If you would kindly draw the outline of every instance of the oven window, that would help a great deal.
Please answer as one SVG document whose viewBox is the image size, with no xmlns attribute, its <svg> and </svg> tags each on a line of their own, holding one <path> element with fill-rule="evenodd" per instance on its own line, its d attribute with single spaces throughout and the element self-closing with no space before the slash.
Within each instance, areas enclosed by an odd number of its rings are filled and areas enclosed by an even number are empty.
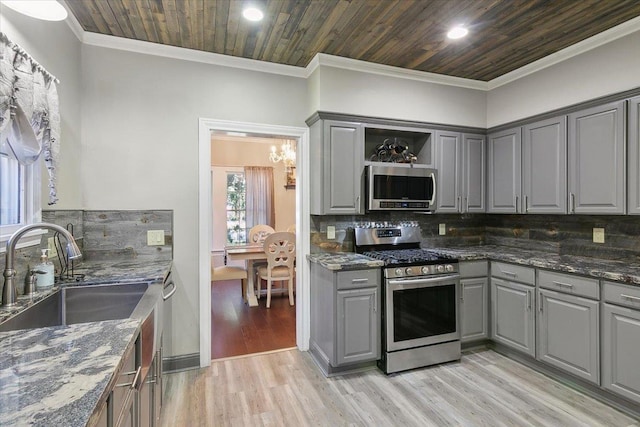
<svg viewBox="0 0 640 427">
<path fill-rule="evenodd" d="M 429 337 L 456 332 L 455 284 L 399 290 L 393 290 L 393 319 L 394 329 L 393 334 L 394 342 L 398 342 Z"/>
<path fill-rule="evenodd" d="M 433 180 L 429 177 L 393 176 L 395 175 L 374 175 L 374 198 L 384 200 L 421 200 L 425 201 L 432 199 L 433 187 Z"/>
</svg>

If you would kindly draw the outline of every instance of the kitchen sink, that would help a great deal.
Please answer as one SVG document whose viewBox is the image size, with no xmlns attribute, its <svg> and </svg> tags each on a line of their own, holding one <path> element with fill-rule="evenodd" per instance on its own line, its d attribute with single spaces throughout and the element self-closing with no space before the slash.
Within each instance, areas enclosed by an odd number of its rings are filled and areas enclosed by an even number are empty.
<svg viewBox="0 0 640 427">
<path fill-rule="evenodd" d="M 83 286 L 63 288 L 8 320 L 0 324 L 0 332 L 82 323 L 88 322 L 130 318 L 149 287 L 149 283 L 135 283 L 133 284 L 114 284 Z"/>
</svg>

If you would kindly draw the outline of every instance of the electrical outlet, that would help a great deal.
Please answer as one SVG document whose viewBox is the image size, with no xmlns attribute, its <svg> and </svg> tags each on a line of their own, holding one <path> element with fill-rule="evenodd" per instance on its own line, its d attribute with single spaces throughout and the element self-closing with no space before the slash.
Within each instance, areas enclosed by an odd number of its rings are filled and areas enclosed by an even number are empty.
<svg viewBox="0 0 640 427">
<path fill-rule="evenodd" d="M 439 235 L 446 235 L 446 224 L 444 223 L 440 223 L 439 226 Z"/>
<path fill-rule="evenodd" d="M 327 226 L 327 239 L 331 240 L 335 239 L 335 226 Z"/>
<path fill-rule="evenodd" d="M 147 233 L 147 244 L 148 246 L 159 245 L 165 245 L 165 237 L 164 230 L 148 230 Z"/>
<path fill-rule="evenodd" d="M 54 239 L 53 237 L 49 237 L 48 240 L 48 255 L 50 258 L 56 256 L 57 256 L 57 252 L 55 244 Z"/>
<path fill-rule="evenodd" d="M 598 243 L 605 243 L 605 229 L 603 228 L 593 228 L 593 242 Z"/>
</svg>

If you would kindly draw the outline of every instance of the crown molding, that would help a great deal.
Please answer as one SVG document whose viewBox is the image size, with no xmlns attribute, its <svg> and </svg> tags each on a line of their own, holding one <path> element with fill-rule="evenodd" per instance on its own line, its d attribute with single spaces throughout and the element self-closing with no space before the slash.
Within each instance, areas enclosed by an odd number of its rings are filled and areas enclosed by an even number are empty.
<svg viewBox="0 0 640 427">
<path fill-rule="evenodd" d="M 306 73 L 304 68 L 268 62 L 213 53 L 143 41 L 105 35 L 85 31 L 83 38 L 83 43 L 94 46 L 109 48 L 162 57 L 209 64 L 287 76 L 301 78 L 305 78 Z"/>
<path fill-rule="evenodd" d="M 68 26 L 72 31 L 79 41 L 82 43 L 83 41 L 85 31 L 84 30 L 75 16 L 72 12 L 65 0 L 58 0 L 66 10 L 68 15 L 65 20 Z"/>
<path fill-rule="evenodd" d="M 634 18 L 619 25 L 494 79 L 488 82 L 408 69 L 347 58 L 321 53 L 317 53 L 305 68 L 299 67 L 184 48 L 100 34 L 84 31 L 64 0 L 59 0 L 67 10 L 69 15 L 66 22 L 81 43 L 96 46 L 189 61 L 281 75 L 299 78 L 308 78 L 319 66 L 324 66 L 398 78 L 485 91 L 489 91 L 559 63 L 640 30 L 640 17 Z"/>
<path fill-rule="evenodd" d="M 494 79 L 488 82 L 488 90 L 494 89 L 564 61 L 640 30 L 640 16 L 632 19 L 593 36 L 559 51 L 531 63 Z"/>
<path fill-rule="evenodd" d="M 444 75 L 408 69 L 347 58 L 320 53 L 317 53 L 307 67 L 308 76 L 319 66 L 326 66 L 373 74 L 439 84 L 486 91 L 489 88 L 487 82 Z"/>
</svg>

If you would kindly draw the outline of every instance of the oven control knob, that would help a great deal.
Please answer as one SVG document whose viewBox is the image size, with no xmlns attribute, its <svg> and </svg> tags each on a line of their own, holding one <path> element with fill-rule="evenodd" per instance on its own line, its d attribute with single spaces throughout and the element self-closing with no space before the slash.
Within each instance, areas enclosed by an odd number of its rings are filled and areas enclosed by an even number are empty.
<svg viewBox="0 0 640 427">
<path fill-rule="evenodd" d="M 425 266 L 423 268 L 422 266 L 421 272 L 424 274 L 429 274 L 429 267 Z"/>
<path fill-rule="evenodd" d="M 395 271 L 395 276 L 398 277 L 403 275 L 403 270 L 401 268 L 397 268 Z"/>
<path fill-rule="evenodd" d="M 408 269 L 407 267 L 405 271 L 407 276 L 412 275 L 413 271 L 411 267 L 408 267 Z"/>
<path fill-rule="evenodd" d="M 454 270 L 454 269 L 453 265 L 449 265 L 451 264 L 447 265 L 446 264 L 445 268 L 447 272 L 453 272 Z"/>
<path fill-rule="evenodd" d="M 438 265 L 437 268 L 437 272 L 441 273 L 445 271 L 445 267 L 442 265 Z"/>
</svg>

